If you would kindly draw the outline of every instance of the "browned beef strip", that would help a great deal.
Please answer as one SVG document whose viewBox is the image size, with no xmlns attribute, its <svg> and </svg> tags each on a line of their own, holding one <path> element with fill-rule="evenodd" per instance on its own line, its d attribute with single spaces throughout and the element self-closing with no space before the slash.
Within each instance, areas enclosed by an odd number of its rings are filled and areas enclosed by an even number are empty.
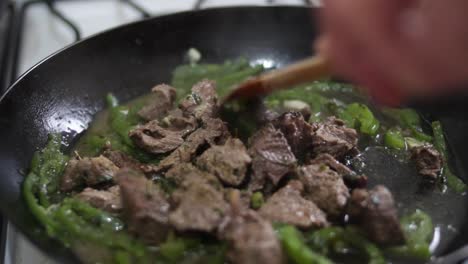
<svg viewBox="0 0 468 264">
<path fill-rule="evenodd" d="M 189 134 L 196 130 L 199 126 L 197 119 L 192 115 L 184 112 L 180 109 L 175 109 L 168 112 L 168 115 L 163 118 L 160 123 L 162 127 L 172 132 L 176 132 L 185 138 Z"/>
<path fill-rule="evenodd" d="M 191 89 L 192 93 L 179 103 L 179 108 L 185 112 L 190 113 L 200 120 L 207 118 L 214 118 L 218 116 L 218 100 L 216 92 L 216 86 L 214 81 L 206 80 L 202 80 L 194 85 Z"/>
<path fill-rule="evenodd" d="M 129 137 L 134 141 L 136 145 L 151 153 L 158 154 L 170 152 L 180 146 L 184 142 L 184 138 L 198 128 L 199 125 L 197 119 L 190 113 L 185 113 L 179 109 L 175 109 L 170 111 L 164 111 L 168 114 L 160 120 L 152 120 L 143 125 L 140 125 L 135 128 L 129 133 Z"/>
<path fill-rule="evenodd" d="M 314 159 L 308 161 L 307 164 L 321 165 L 325 165 L 339 174 L 344 180 L 347 186 L 353 188 L 363 188 L 367 186 L 367 176 L 363 175 L 358 175 L 353 171 L 330 155 L 325 153 L 317 155 Z"/>
<path fill-rule="evenodd" d="M 238 139 L 231 138 L 227 140 L 225 144 L 221 146 L 213 146 L 204 152 L 197 160 L 197 166 L 206 171 L 216 176 L 225 184 L 231 186 L 237 186 L 241 184 L 246 176 L 247 170 L 251 160 L 243 143 Z"/>
<path fill-rule="evenodd" d="M 176 92 L 175 88 L 165 84 L 161 84 L 152 88 L 151 101 L 141 109 L 138 113 L 139 116 L 148 121 L 158 119 L 164 117 L 167 113 L 173 106 L 174 102 L 176 98 Z"/>
<path fill-rule="evenodd" d="M 186 189 L 191 185 L 195 183 L 205 183 L 211 185 L 220 191 L 222 188 L 222 186 L 218 179 L 213 175 L 209 173 L 200 170 L 194 166 L 190 163 L 180 163 L 182 164 L 177 164 L 164 174 L 165 178 L 172 180 L 178 187 Z"/>
<path fill-rule="evenodd" d="M 60 190 L 64 192 L 69 192 L 76 188 L 84 185 L 87 186 L 95 186 L 103 183 L 112 181 L 115 173 L 117 172 L 119 168 L 107 158 L 103 156 L 98 157 L 77 159 L 71 159 L 68 163 L 66 167 L 63 175 L 61 179 Z"/>
<path fill-rule="evenodd" d="M 265 220 L 256 212 L 252 210 L 247 210 L 240 212 L 231 214 L 224 219 L 218 230 L 220 239 L 228 241 L 229 245 L 227 256 L 230 263 L 239 264 L 254 264 L 259 263 L 278 264 L 283 263 L 283 252 L 279 241 L 270 222 Z"/>
<path fill-rule="evenodd" d="M 81 192 L 74 197 L 80 200 L 88 203 L 92 206 L 103 210 L 112 213 L 119 213 L 122 209 L 121 199 L 120 194 L 120 189 L 118 186 L 114 186 L 106 190 L 98 190 L 90 188 L 86 188 Z"/>
<path fill-rule="evenodd" d="M 314 133 L 314 128 L 306 121 L 304 119 L 303 115 L 299 112 L 286 112 L 279 117 L 273 121 L 274 126 L 281 131 L 287 140 L 289 144 L 294 155 L 299 158 L 304 156 L 306 150 L 311 148 L 312 141 L 312 137 Z"/>
<path fill-rule="evenodd" d="M 127 169 L 122 169 L 117 173 L 116 178 L 121 191 L 121 195 L 124 215 L 128 229 L 131 233 L 151 244 L 156 244 L 165 240 L 170 228 L 169 223 L 169 215 L 170 205 L 164 192 L 158 185 L 154 184 L 151 180 L 147 180 L 143 175 L 133 170 Z"/>
<path fill-rule="evenodd" d="M 167 157 L 160 162 L 158 167 L 154 169 L 157 171 L 165 171 L 178 164 L 191 161 L 198 153 L 212 145 L 223 144 L 230 135 L 225 123 L 220 119 L 215 119 L 207 118 L 204 122 L 203 126 L 198 129 L 187 137 L 184 143 Z"/>
<path fill-rule="evenodd" d="M 216 230 L 228 208 L 228 205 L 224 199 L 223 192 L 212 185 L 200 180 L 190 180 L 190 184 L 186 184 L 183 188 L 179 188 L 172 193 L 171 199 L 173 202 L 175 209 L 170 213 L 169 220 L 171 225 L 175 227 L 179 231 L 195 231 L 210 232 Z"/>
<path fill-rule="evenodd" d="M 297 161 L 291 149 L 282 133 L 271 124 L 267 124 L 250 138 L 250 144 L 249 153 L 252 158 L 252 172 L 249 190 L 257 190 L 262 189 L 267 179 L 273 184 L 276 185 L 283 177 L 294 169 Z"/>
<path fill-rule="evenodd" d="M 352 152 L 356 150 L 358 139 L 358 135 L 355 129 L 349 128 L 345 126 L 344 122 L 338 119 L 332 117 L 323 122 L 319 122 L 314 124 L 315 128 L 315 132 L 312 138 L 312 151 L 315 156 L 322 153 L 327 153 L 336 158 L 339 159 Z"/>
<path fill-rule="evenodd" d="M 135 159 L 129 156 L 121 151 L 115 150 L 105 150 L 102 155 L 104 156 L 114 163 L 117 167 L 122 168 L 128 168 L 136 170 L 142 170 L 142 166 L 144 166 L 145 165 L 141 163 Z"/>
<path fill-rule="evenodd" d="M 304 199 L 301 194 L 303 190 L 303 185 L 300 181 L 294 180 L 289 182 L 286 186 L 282 188 L 272 195 L 260 209 L 259 214 L 271 222 L 278 222 L 285 223 L 297 226 L 301 228 L 320 227 L 328 226 L 325 213 L 315 205 L 312 201 Z"/>
<path fill-rule="evenodd" d="M 175 149 L 181 145 L 184 141 L 181 134 L 177 132 L 171 131 L 160 126 L 160 121 L 154 120 L 142 125 L 140 125 L 130 131 L 129 136 L 133 141 L 136 145 L 150 153 L 157 154 L 166 153 L 171 151 Z"/>
<path fill-rule="evenodd" d="M 443 162 L 441 155 L 433 146 L 429 145 L 424 145 L 416 147 L 411 149 L 411 159 L 415 161 L 417 169 L 420 174 L 426 178 L 430 180 L 436 180 L 440 173 L 442 168 Z"/>
<path fill-rule="evenodd" d="M 350 221 L 358 224 L 365 230 L 370 240 L 383 246 L 392 246 L 404 244 L 405 240 L 404 235 L 400 226 L 397 213 L 392 195 L 384 186 L 378 185 L 368 192 L 364 189 L 355 189 L 352 193 L 347 210 L 350 218 Z"/>
<path fill-rule="evenodd" d="M 306 199 L 313 201 L 317 206 L 326 212 L 329 216 L 334 217 L 341 215 L 350 195 L 348 189 L 344 183 L 342 178 L 336 172 L 325 165 L 307 165 L 309 166 L 304 166 L 299 169 L 298 174 L 299 180 L 303 183 L 305 191 L 304 195 Z"/>
</svg>

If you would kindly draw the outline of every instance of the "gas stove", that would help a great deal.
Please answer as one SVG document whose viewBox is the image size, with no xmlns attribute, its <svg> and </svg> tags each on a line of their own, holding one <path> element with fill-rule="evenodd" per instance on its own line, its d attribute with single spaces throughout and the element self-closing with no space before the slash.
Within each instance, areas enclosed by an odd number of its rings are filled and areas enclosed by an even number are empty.
<svg viewBox="0 0 468 264">
<path fill-rule="evenodd" d="M 140 0 L 27 0 L 8 1 L 0 0 L 0 90 L 2 94 L 12 82 L 34 65 L 51 54 L 79 40 L 117 26 L 142 19 L 176 12 L 214 7 L 242 5 L 319 5 L 321 0 L 175 0 L 171 1 L 163 0 L 154 0 L 150 1 Z M 2 234 L 2 249 L 0 259 L 6 264 L 55 263 L 41 252 L 25 238 L 6 220 L 0 221 L 3 227 Z"/>
</svg>

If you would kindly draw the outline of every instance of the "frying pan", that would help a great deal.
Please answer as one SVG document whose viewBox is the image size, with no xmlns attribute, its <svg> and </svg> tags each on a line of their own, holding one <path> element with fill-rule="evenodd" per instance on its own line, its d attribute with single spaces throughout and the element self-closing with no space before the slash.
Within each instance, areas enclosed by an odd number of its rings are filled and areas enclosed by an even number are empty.
<svg viewBox="0 0 468 264">
<path fill-rule="evenodd" d="M 40 248 L 63 263 L 75 260 L 68 251 L 45 235 L 26 207 L 21 195 L 21 184 L 34 151 L 45 144 L 48 133 L 61 132 L 66 136 L 66 144 L 72 144 L 79 134 L 85 130 L 95 113 L 104 107 L 103 99 L 108 92 L 112 92 L 122 101 L 147 92 L 155 84 L 170 81 L 172 69 L 184 62 L 184 53 L 191 47 L 196 47 L 203 55 L 203 60 L 207 62 L 222 62 L 226 59 L 245 56 L 255 63 L 278 67 L 311 54 L 312 40 L 318 34 L 312 25 L 315 11 L 300 7 L 236 7 L 187 12 L 153 18 L 123 26 L 97 35 L 77 43 L 51 56 L 35 66 L 17 80 L 0 100 L 0 138 L 2 143 L 0 149 L 0 208 L 13 224 Z M 436 109 L 426 109 L 430 118 L 436 118 L 442 121 L 449 140 L 449 146 L 453 154 L 452 165 L 459 176 L 465 178 L 468 165 L 467 139 L 464 132 L 468 130 L 468 119 L 459 111 L 437 113 Z M 445 254 L 468 242 L 468 224 L 459 229 L 459 234 L 440 254 Z"/>
</svg>

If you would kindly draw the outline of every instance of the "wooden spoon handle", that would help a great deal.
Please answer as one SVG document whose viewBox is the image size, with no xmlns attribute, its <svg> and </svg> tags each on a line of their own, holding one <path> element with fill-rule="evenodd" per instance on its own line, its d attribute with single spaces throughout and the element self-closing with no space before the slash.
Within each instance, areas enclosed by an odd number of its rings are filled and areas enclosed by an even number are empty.
<svg viewBox="0 0 468 264">
<path fill-rule="evenodd" d="M 222 104 L 235 99 L 242 98 L 246 99 L 258 96 L 264 96 L 278 90 L 292 87 L 299 84 L 317 80 L 330 75 L 330 71 L 328 63 L 326 59 L 319 55 L 291 64 L 283 68 L 265 73 L 244 82 L 239 85 L 235 88 L 222 100 Z"/>
<path fill-rule="evenodd" d="M 259 76 L 259 80 L 262 84 L 264 90 L 263 92 L 268 94 L 276 90 L 287 88 L 303 83 L 317 80 L 326 77 L 330 75 L 330 71 L 328 63 L 322 56 L 317 55 L 292 64 L 291 64 L 283 68 L 265 73 Z"/>
</svg>

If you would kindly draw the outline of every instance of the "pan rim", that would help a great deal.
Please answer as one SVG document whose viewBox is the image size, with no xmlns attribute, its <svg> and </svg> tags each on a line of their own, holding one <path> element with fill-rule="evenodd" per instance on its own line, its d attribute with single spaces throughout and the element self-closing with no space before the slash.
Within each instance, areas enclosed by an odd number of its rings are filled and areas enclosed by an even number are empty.
<svg viewBox="0 0 468 264">
<path fill-rule="evenodd" d="M 115 31 L 119 31 L 129 27 L 137 25 L 141 23 L 146 23 L 149 21 L 157 19 L 163 19 L 173 17 L 195 14 L 201 14 L 205 12 L 213 12 L 226 10 L 257 9 L 278 9 L 283 8 L 301 10 L 318 10 L 322 7 L 310 6 L 280 5 L 266 6 L 258 5 L 238 5 L 240 6 L 218 7 L 210 7 L 197 10 L 189 10 L 160 15 L 161 16 L 155 16 L 127 23 L 98 32 L 63 47 L 48 55 L 36 63 L 18 76 L 12 84 L 10 84 L 0 97 L 0 104 L 4 100 L 13 89 L 27 76 L 33 71 L 44 63 L 64 52 L 80 45 L 85 42 L 101 37 L 108 34 L 111 34 Z"/>
</svg>

